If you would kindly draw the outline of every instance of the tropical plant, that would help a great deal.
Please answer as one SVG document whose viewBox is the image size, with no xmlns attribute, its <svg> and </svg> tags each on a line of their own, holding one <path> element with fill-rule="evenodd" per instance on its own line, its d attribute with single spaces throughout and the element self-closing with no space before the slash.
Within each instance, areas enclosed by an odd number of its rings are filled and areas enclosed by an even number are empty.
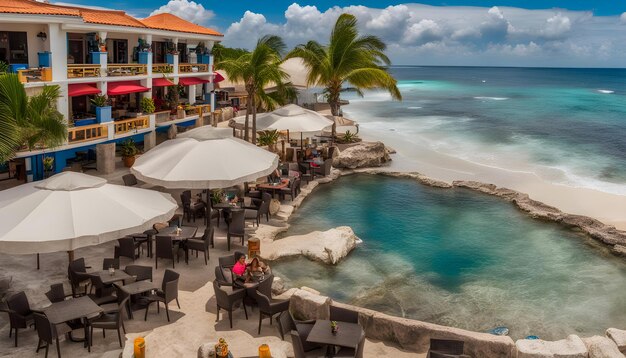
<svg viewBox="0 0 626 358">
<path fill-rule="evenodd" d="M 288 74 L 280 68 L 281 61 L 281 53 L 285 50 L 285 45 L 280 37 L 272 35 L 266 35 L 258 40 L 255 48 L 250 52 L 235 58 L 227 58 L 218 63 L 216 67 L 225 71 L 228 75 L 231 81 L 244 83 L 246 91 L 248 95 L 247 104 L 247 108 L 244 127 L 245 131 L 244 139 L 249 141 L 249 119 L 250 111 L 252 111 L 252 143 L 256 143 L 256 123 L 257 105 L 264 100 L 259 98 L 270 98 L 264 96 L 266 87 L 271 84 L 278 86 L 282 85 L 284 80 L 288 79 Z"/>
<path fill-rule="evenodd" d="M 280 135 L 280 133 L 276 130 L 265 130 L 267 131 L 260 132 L 259 135 L 258 141 L 258 145 L 265 146 L 269 146 L 277 143 L 279 139 Z"/>
<path fill-rule="evenodd" d="M 154 113 L 155 109 L 155 104 L 153 98 L 143 97 L 140 102 L 141 111 L 145 114 L 149 114 Z"/>
<path fill-rule="evenodd" d="M 94 98 L 91 99 L 90 102 L 97 107 L 104 107 L 108 105 L 109 103 L 109 101 L 106 95 L 98 94 L 99 95 L 95 95 Z"/>
<path fill-rule="evenodd" d="M 200 55 L 205 53 L 206 51 L 206 47 L 205 43 L 201 41 L 201 42 L 197 43 L 199 44 L 195 47 L 195 53 Z"/>
<path fill-rule="evenodd" d="M 6 62 L 2 61 L 0 61 L 0 74 L 8 73 L 9 71 L 9 66 Z"/>
<path fill-rule="evenodd" d="M 250 52 L 246 50 L 241 48 L 231 48 L 223 46 L 221 43 L 216 43 L 212 49 L 212 53 L 214 57 L 214 60 L 216 64 L 226 59 L 232 59 L 237 58 Z"/>
<path fill-rule="evenodd" d="M 14 155 L 16 150 L 19 145 L 19 138 L 18 123 L 24 123 L 28 100 L 23 85 L 19 80 L 17 74 L 0 74 L 0 162 L 4 162 L 10 159 Z"/>
<path fill-rule="evenodd" d="M 355 88 L 356 92 L 362 96 L 365 89 L 381 88 L 387 90 L 391 95 L 393 99 L 401 100 L 401 94 L 397 86 L 397 82 L 390 74 L 385 66 L 390 65 L 390 60 L 384 53 L 386 46 L 384 42 L 375 36 L 359 36 L 356 16 L 349 14 L 341 14 L 337 20 L 330 37 L 329 44 L 325 46 L 313 41 L 299 45 L 287 55 L 286 59 L 300 57 L 308 70 L 307 83 L 312 86 L 324 87 L 332 114 L 337 117 L 340 113 L 340 94 L 344 84 L 348 83 Z M 333 124 L 333 135 L 336 129 Z"/>
<path fill-rule="evenodd" d="M 21 142 L 27 144 L 29 151 L 38 147 L 49 148 L 53 148 L 64 144 L 67 139 L 67 125 L 63 116 L 56 108 L 56 101 L 60 94 L 60 87 L 56 85 L 51 86 L 44 86 L 41 93 L 30 97 L 27 104 L 24 123 L 19 123 Z"/>
<path fill-rule="evenodd" d="M 126 158 L 133 157 L 139 153 L 139 150 L 136 145 L 133 139 L 129 139 L 125 141 L 123 141 L 120 145 L 120 153 L 122 157 L 122 158 Z"/>
<path fill-rule="evenodd" d="M 49 171 L 53 169 L 54 161 L 54 157 L 45 156 L 42 161 L 43 162 L 43 166 L 45 171 Z"/>
<path fill-rule="evenodd" d="M 353 133 L 348 130 L 347 130 L 343 136 L 338 138 L 338 142 L 343 143 L 351 143 L 360 142 L 361 140 L 356 133 Z"/>
</svg>

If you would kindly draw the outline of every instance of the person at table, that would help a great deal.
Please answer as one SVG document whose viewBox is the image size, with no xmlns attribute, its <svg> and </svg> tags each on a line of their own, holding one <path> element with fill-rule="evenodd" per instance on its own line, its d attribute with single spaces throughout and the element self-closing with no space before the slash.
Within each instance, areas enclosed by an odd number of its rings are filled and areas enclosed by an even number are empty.
<svg viewBox="0 0 626 358">
<path fill-rule="evenodd" d="M 246 258 L 244 254 L 239 252 L 235 254 L 235 256 L 236 262 L 232 269 L 232 271 L 235 277 L 235 279 L 239 279 L 245 281 L 245 277 L 247 268 L 248 266 L 246 263 Z"/>
<path fill-rule="evenodd" d="M 262 277 L 271 273 L 269 266 L 262 262 L 256 257 L 255 257 L 248 266 L 246 282 L 257 281 Z"/>
<path fill-rule="evenodd" d="M 279 170 L 277 169 L 276 168 L 267 178 L 267 179 L 269 183 L 281 183 L 281 175 Z"/>
</svg>

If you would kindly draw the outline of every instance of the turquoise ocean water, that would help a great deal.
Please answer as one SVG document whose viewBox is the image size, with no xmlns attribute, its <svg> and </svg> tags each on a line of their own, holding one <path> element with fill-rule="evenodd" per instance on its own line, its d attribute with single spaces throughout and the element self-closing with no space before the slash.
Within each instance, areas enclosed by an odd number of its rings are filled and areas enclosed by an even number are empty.
<svg viewBox="0 0 626 358">
<path fill-rule="evenodd" d="M 583 335 L 603 334 L 607 327 L 626 327 L 626 265 L 584 235 L 553 224 L 534 220 L 502 200 L 462 189 L 446 190 L 427 187 L 408 180 L 361 176 L 340 179 L 336 184 L 321 187 L 294 215 L 289 235 L 350 225 L 364 242 L 344 262 L 333 268 L 303 259 L 283 260 L 274 267 L 290 286 L 311 286 L 337 299 L 396 315 L 479 331 L 502 325 L 508 326 L 514 339 L 534 334 L 547 339 L 559 339 L 573 333 Z M 350 92 L 343 96 L 352 102 L 343 109 L 347 116 L 358 120 L 364 131 L 389 131 L 449 155 L 504 169 L 532 172 L 549 181 L 626 195 L 626 69 L 544 69 L 433 67 L 395 67 L 391 70 L 398 80 L 404 99 L 401 103 L 390 101 L 388 94 L 369 91 L 363 99 Z"/>
<path fill-rule="evenodd" d="M 502 325 L 509 327 L 514 338 L 536 335 L 548 339 L 559 339 L 571 334 L 589 335 L 602 334 L 607 327 L 626 327 L 626 265 L 586 236 L 553 224 L 532 219 L 501 199 L 463 189 L 437 189 L 404 179 L 360 175 L 340 178 L 334 185 L 321 186 L 292 217 L 292 227 L 286 235 L 307 233 L 316 230 L 324 230 L 343 225 L 351 226 L 363 242 L 339 265 L 331 267 L 302 258 L 282 260 L 273 265 L 273 269 L 291 287 L 310 286 L 338 300 L 396 315 L 473 330 L 482 331 Z"/>
<path fill-rule="evenodd" d="M 441 67 L 395 67 L 391 70 L 398 80 L 404 101 L 398 102 L 390 101 L 387 94 L 369 91 L 363 99 L 347 92 L 344 97 L 352 103 L 343 109 L 346 115 L 359 121 L 364 130 L 394 131 L 398 135 L 425 143 L 435 150 L 471 161 L 507 169 L 533 172 L 547 180 L 573 186 L 592 188 L 612 193 L 626 195 L 626 69 L 562 69 Z"/>
</svg>

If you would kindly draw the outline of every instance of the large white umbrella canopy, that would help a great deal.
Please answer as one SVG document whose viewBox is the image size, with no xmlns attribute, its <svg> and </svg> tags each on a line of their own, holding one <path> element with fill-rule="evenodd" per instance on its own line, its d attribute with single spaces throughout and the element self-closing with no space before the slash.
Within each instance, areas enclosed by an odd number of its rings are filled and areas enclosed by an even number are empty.
<svg viewBox="0 0 626 358">
<path fill-rule="evenodd" d="M 318 133 L 327 128 L 331 127 L 334 122 L 326 117 L 317 112 L 303 108 L 294 104 L 290 104 L 277 109 L 271 112 L 263 113 L 257 115 L 257 121 L 256 125 L 257 131 L 271 130 L 288 131 L 291 133 L 300 133 L 309 134 Z M 241 116 L 234 119 L 235 123 L 241 127 L 245 122 L 245 116 Z"/>
<path fill-rule="evenodd" d="M 168 194 L 149 190 L 110 184 L 105 179 L 74 172 L 64 172 L 39 182 L 28 183 L 0 192 L 0 252 L 11 254 L 25 254 L 70 251 L 83 247 L 99 244 L 149 229 L 154 223 L 166 221 L 173 216 L 178 206 L 174 199 Z"/>
<path fill-rule="evenodd" d="M 175 139 L 164 142 L 138 158 L 131 169 L 132 173 L 141 180 L 154 185 L 158 185 L 170 189 L 216 189 L 229 187 L 249 181 L 253 181 L 259 178 L 270 174 L 277 168 L 279 160 L 277 155 L 240 139 L 233 137 L 231 129 L 220 129 L 209 126 L 203 126 L 181 134 Z"/>
</svg>

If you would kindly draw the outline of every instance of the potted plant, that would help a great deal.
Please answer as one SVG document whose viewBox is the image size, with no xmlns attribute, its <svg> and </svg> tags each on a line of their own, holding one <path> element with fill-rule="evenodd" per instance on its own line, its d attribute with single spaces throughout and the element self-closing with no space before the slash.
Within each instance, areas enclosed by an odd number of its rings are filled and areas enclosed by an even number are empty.
<svg viewBox="0 0 626 358">
<path fill-rule="evenodd" d="M 110 105 L 109 100 L 105 95 L 95 95 L 91 100 L 91 102 L 96 108 L 96 119 L 98 123 L 104 123 L 112 121 L 112 109 Z"/>
<path fill-rule="evenodd" d="M 124 165 L 130 168 L 134 164 L 136 155 L 140 152 L 132 139 L 129 139 L 121 143 L 120 147 L 120 151 Z"/>
<path fill-rule="evenodd" d="M 276 150 L 276 144 L 278 141 L 280 134 L 277 130 L 268 130 L 260 133 L 259 134 L 258 141 L 258 145 L 261 146 L 268 146 L 269 151 L 275 152 Z"/>
<path fill-rule="evenodd" d="M 145 114 L 149 114 L 154 113 L 155 109 L 155 104 L 153 99 L 151 98 L 145 97 L 141 99 L 140 104 L 141 111 Z"/>
<path fill-rule="evenodd" d="M 170 42 L 167 44 L 167 48 L 166 61 L 169 64 L 174 64 L 174 58 L 179 55 L 179 53 L 175 44 Z"/>
<path fill-rule="evenodd" d="M 54 166 L 54 157 L 44 156 L 43 161 L 42 159 L 44 171 L 44 178 L 47 178 L 51 176 L 53 172 Z"/>
<path fill-rule="evenodd" d="M 138 41 L 138 47 L 137 45 L 138 53 L 138 63 L 143 64 L 148 64 L 148 60 L 149 54 L 151 51 L 151 44 L 149 43 L 145 40 L 140 38 Z"/>
<path fill-rule="evenodd" d="M 331 328 L 331 332 L 332 334 L 336 334 L 338 331 L 339 327 L 337 323 L 337 321 L 331 321 L 331 325 L 330 323 Z"/>
</svg>

